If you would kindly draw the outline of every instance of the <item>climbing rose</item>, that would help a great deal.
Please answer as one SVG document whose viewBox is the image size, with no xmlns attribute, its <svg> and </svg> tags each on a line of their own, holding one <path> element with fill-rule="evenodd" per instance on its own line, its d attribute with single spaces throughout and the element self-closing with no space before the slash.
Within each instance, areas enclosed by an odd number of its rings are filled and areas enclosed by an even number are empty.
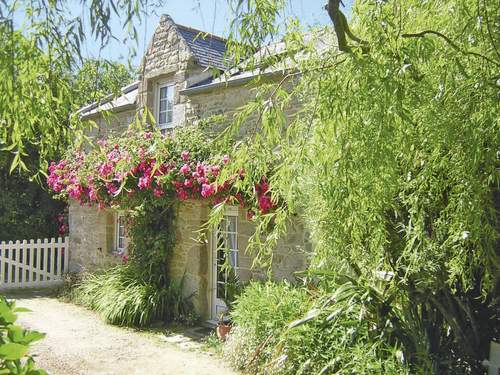
<svg viewBox="0 0 500 375">
<path fill-rule="evenodd" d="M 215 192 L 215 186 L 212 184 L 203 184 L 202 187 L 201 194 L 203 198 L 207 198 L 214 194 Z"/>
<path fill-rule="evenodd" d="M 160 189 L 156 188 L 154 188 L 153 191 L 153 195 L 158 198 L 162 196 L 164 193 L 164 191 Z"/>
<path fill-rule="evenodd" d="M 189 159 L 189 155 L 190 157 L 189 151 L 183 151 L 181 154 L 181 156 L 184 161 L 188 161 Z"/>
<path fill-rule="evenodd" d="M 224 164 L 228 164 L 230 160 L 229 156 L 228 155 L 224 155 L 222 160 Z"/>
<path fill-rule="evenodd" d="M 139 178 L 139 180 L 138 185 L 139 189 L 149 188 L 152 182 L 151 176 L 148 174 L 146 174 Z"/>
<path fill-rule="evenodd" d="M 263 195 L 259 198 L 258 203 L 259 201 L 259 208 L 260 208 L 262 213 L 265 214 L 269 212 L 273 205 L 272 204 L 271 198 L 267 195 Z"/>
<path fill-rule="evenodd" d="M 184 164 L 180 169 L 180 172 L 184 174 L 188 174 L 190 172 L 190 168 L 188 164 Z"/>
<path fill-rule="evenodd" d="M 189 196 L 186 190 L 181 188 L 178 188 L 176 191 L 178 199 L 185 200 L 189 198 Z"/>
</svg>

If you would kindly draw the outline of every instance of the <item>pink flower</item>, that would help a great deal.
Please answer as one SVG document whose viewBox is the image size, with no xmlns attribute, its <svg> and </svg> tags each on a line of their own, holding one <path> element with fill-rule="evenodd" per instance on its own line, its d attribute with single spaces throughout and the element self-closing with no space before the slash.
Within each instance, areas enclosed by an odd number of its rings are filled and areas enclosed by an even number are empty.
<svg viewBox="0 0 500 375">
<path fill-rule="evenodd" d="M 113 195 L 118 191 L 118 187 L 115 184 L 111 183 L 106 183 L 106 187 L 109 195 Z"/>
<path fill-rule="evenodd" d="M 199 177 L 198 179 L 197 177 L 197 181 L 200 185 L 207 184 L 208 184 L 209 181 L 208 180 L 206 177 Z"/>
<path fill-rule="evenodd" d="M 193 180 L 191 179 L 186 179 L 184 182 L 184 186 L 188 188 L 191 188 L 193 185 Z"/>
<path fill-rule="evenodd" d="M 148 174 L 144 174 L 143 176 L 139 178 L 138 186 L 140 190 L 141 189 L 149 188 L 152 182 L 152 179 L 150 175 Z"/>
<path fill-rule="evenodd" d="M 268 195 L 262 195 L 259 199 L 258 201 L 260 210 L 264 214 L 268 213 L 269 211 L 273 206 L 271 199 Z"/>
<path fill-rule="evenodd" d="M 220 171 L 220 167 L 216 165 L 214 165 L 210 167 L 212 175 L 215 177 L 217 177 L 219 175 Z"/>
<path fill-rule="evenodd" d="M 92 187 L 90 187 L 87 194 L 88 194 L 89 199 L 92 201 L 96 201 L 98 200 L 98 196 L 96 190 Z"/>
<path fill-rule="evenodd" d="M 190 157 L 189 151 L 183 151 L 181 154 L 181 156 L 184 161 L 188 161 L 189 159 L 189 155 Z"/>
<path fill-rule="evenodd" d="M 172 184 L 178 189 L 183 187 L 184 185 L 184 183 L 179 181 L 173 181 Z"/>
<path fill-rule="evenodd" d="M 226 155 L 228 154 L 224 155 L 222 160 L 224 164 L 228 165 L 227 164 L 229 163 L 230 159 L 228 155 Z"/>
<path fill-rule="evenodd" d="M 203 164 L 199 163 L 198 163 L 196 167 L 196 174 L 197 172 L 198 176 L 203 177 L 205 176 L 205 171 L 206 167 Z"/>
<path fill-rule="evenodd" d="M 163 190 L 156 188 L 153 189 L 153 195 L 157 198 L 161 198 L 159 197 L 163 196 L 164 192 Z"/>
<path fill-rule="evenodd" d="M 212 184 L 203 184 L 202 187 L 201 194 L 203 198 L 207 198 L 214 194 L 215 192 L 215 186 Z"/>
<path fill-rule="evenodd" d="M 101 163 L 98 167 L 98 171 L 100 175 L 104 178 L 108 178 L 113 171 L 113 168 L 111 164 L 107 163 Z"/>
<path fill-rule="evenodd" d="M 186 190 L 181 188 L 178 188 L 176 191 L 177 197 L 182 200 L 185 200 L 189 198 L 189 196 Z"/>
<path fill-rule="evenodd" d="M 180 169 L 180 172 L 184 174 L 188 174 L 190 172 L 190 168 L 188 164 L 184 164 Z"/>
<path fill-rule="evenodd" d="M 145 132 L 144 135 L 144 139 L 148 140 L 152 138 L 153 134 L 150 132 Z"/>
<path fill-rule="evenodd" d="M 58 229 L 59 234 L 62 235 L 66 234 L 67 230 L 67 226 L 65 224 L 61 224 Z"/>
</svg>

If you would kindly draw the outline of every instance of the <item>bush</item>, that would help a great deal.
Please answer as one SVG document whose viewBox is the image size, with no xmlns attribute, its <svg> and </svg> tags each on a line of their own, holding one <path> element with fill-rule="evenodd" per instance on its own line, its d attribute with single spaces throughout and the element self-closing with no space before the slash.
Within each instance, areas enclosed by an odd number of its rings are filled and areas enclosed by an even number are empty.
<svg viewBox="0 0 500 375">
<path fill-rule="evenodd" d="M 237 301 L 232 317 L 235 325 L 224 348 L 224 357 L 235 367 L 254 374 L 342 374 L 346 373 L 392 375 L 407 374 L 408 370 L 402 364 L 402 353 L 388 345 L 384 339 L 373 340 L 374 331 L 370 320 L 363 317 L 361 305 L 352 304 L 352 301 L 343 301 L 337 305 L 334 317 L 331 312 L 315 314 L 321 310 L 314 308 L 323 302 L 323 291 L 316 291 L 313 296 L 306 288 L 294 287 L 287 283 L 277 283 L 269 282 L 264 284 L 254 283 L 249 285 Z M 307 322 L 290 328 L 291 323 L 295 324 L 306 315 Z M 307 316 L 316 318 L 308 321 Z"/>
<path fill-rule="evenodd" d="M 285 282 L 279 283 L 268 282 L 268 283 L 251 282 L 236 300 L 234 310 L 231 314 L 234 325 L 224 349 L 224 355 L 235 368 L 244 369 L 250 372 L 258 373 L 272 357 L 272 348 L 277 343 L 281 333 L 289 323 L 309 309 L 311 299 L 305 289 L 297 288 Z"/>
<path fill-rule="evenodd" d="M 41 375 L 48 374 L 43 370 L 36 368 L 35 363 L 32 357 L 28 355 L 30 346 L 35 342 L 44 338 L 46 335 L 35 331 L 28 331 L 14 324 L 17 319 L 17 312 L 30 311 L 22 308 L 16 308 L 15 302 L 9 301 L 3 296 L 0 296 L 0 374 L 18 374 Z"/>
<path fill-rule="evenodd" d="M 184 278 L 177 283 L 172 282 L 166 287 L 160 287 L 146 278 L 139 266 L 130 263 L 111 268 L 100 274 L 90 274 L 85 277 L 72 294 L 73 301 L 98 312 L 106 322 L 117 325 L 128 326 L 145 326 L 157 320 L 166 321 L 190 316 L 192 309 L 191 296 L 185 297 L 182 293 Z"/>
</svg>

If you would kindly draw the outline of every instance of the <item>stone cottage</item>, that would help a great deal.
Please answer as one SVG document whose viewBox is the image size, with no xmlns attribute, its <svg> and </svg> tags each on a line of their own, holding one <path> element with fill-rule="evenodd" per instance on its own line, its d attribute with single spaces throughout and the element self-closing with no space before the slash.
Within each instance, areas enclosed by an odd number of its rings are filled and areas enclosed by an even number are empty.
<svg viewBox="0 0 500 375">
<path fill-rule="evenodd" d="M 96 139 L 124 132 L 133 120 L 137 110 L 145 104 L 155 116 L 157 125 L 164 130 L 202 119 L 215 114 L 231 115 L 254 94 L 247 84 L 252 77 L 248 72 L 236 72 L 227 79 L 216 78 L 217 73 L 226 72 L 229 68 L 224 58 L 227 43 L 224 39 L 177 24 L 168 16 L 162 16 L 159 24 L 146 51 L 137 81 L 123 88 L 121 96 L 108 98 L 103 103 L 86 106 L 79 111 L 82 118 L 94 121 L 97 125 L 91 135 Z M 206 221 L 211 208 L 201 201 L 183 201 L 176 215 L 176 245 L 171 264 L 171 276 L 176 279 L 186 275 L 185 286 L 187 295 L 195 292 L 193 301 L 198 314 L 205 319 L 214 320 L 226 308 L 221 296 L 224 289 L 224 279 L 218 271 L 227 256 L 242 281 L 262 276 L 258 270 L 252 268 L 252 256 L 245 253 L 248 241 L 254 230 L 254 224 L 246 219 L 246 213 L 234 206 L 226 209 L 223 226 L 210 235 L 210 240 L 206 243 L 198 242 L 196 232 Z M 70 250 L 70 271 L 91 270 L 113 264 L 121 253 L 126 252 L 127 242 L 123 219 L 119 212 L 83 207 L 73 201 L 69 207 Z M 273 277 L 294 279 L 294 271 L 306 268 L 307 235 L 300 223 L 292 226 L 286 238 L 282 239 L 274 254 L 273 267 Z M 216 243 L 225 237 L 230 251 L 218 253 Z M 102 115 L 103 110 L 113 114 L 105 120 Z"/>
</svg>

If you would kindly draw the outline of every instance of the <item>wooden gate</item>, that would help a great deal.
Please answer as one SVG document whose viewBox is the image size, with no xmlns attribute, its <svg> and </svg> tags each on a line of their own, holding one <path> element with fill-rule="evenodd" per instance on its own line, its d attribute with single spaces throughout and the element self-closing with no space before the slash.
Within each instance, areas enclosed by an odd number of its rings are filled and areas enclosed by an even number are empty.
<svg viewBox="0 0 500 375">
<path fill-rule="evenodd" d="M 61 284 L 63 280 L 62 275 L 67 271 L 69 258 L 68 237 L 65 238 L 28 240 L 18 241 L 0 242 L 0 289 L 29 288 L 46 287 Z"/>
</svg>

